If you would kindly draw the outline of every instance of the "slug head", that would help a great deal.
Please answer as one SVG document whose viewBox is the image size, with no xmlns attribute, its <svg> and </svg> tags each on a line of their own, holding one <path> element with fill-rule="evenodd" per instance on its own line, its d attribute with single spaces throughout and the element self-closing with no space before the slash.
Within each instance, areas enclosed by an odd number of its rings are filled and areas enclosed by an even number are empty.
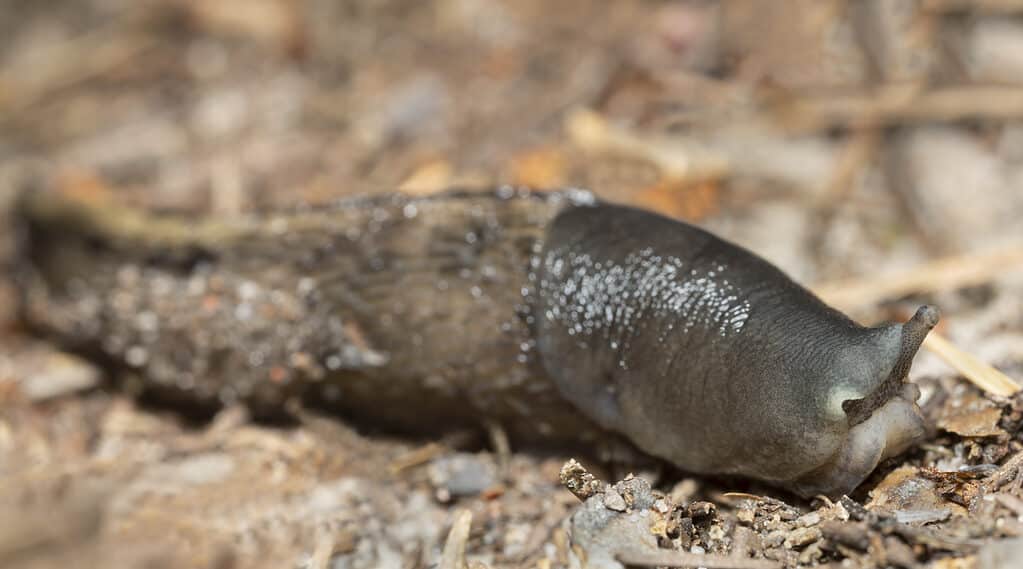
<svg viewBox="0 0 1023 569">
<path fill-rule="evenodd" d="M 828 462 L 800 478 L 791 488 L 806 497 L 817 494 L 838 495 L 851 491 L 870 474 L 880 461 L 904 451 L 924 434 L 923 419 L 916 404 L 920 391 L 906 380 L 914 357 L 926 336 L 939 320 L 938 309 L 923 305 L 908 322 L 900 325 L 890 325 L 866 330 L 869 339 L 865 344 L 853 347 L 836 372 L 840 373 L 855 372 L 832 387 L 828 412 L 838 415 L 835 420 L 846 422 L 847 430 L 843 443 Z M 875 375 L 866 378 L 861 374 L 866 370 L 881 370 Z"/>
<path fill-rule="evenodd" d="M 939 319 L 939 312 L 935 307 L 925 305 L 919 308 L 913 317 L 904 324 L 881 328 L 898 332 L 899 348 L 889 372 L 881 385 L 873 389 L 866 396 L 856 399 L 847 399 L 842 402 L 842 408 L 848 418 L 850 426 L 854 426 L 867 420 L 874 411 L 899 394 L 906 380 L 914 357 L 929 331 L 936 325 Z"/>
</svg>

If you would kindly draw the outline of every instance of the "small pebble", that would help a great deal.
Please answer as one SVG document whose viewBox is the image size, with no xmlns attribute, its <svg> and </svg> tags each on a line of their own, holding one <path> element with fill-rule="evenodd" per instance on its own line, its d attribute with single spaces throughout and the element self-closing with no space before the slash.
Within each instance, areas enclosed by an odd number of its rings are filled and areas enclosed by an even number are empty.
<svg viewBox="0 0 1023 569">
<path fill-rule="evenodd" d="M 477 455 L 465 453 L 459 453 L 440 457 L 433 461 L 429 470 L 430 481 L 436 488 L 444 490 L 449 496 L 474 496 L 493 486 L 497 483 L 497 472 L 496 467 L 492 460 Z"/>
<path fill-rule="evenodd" d="M 658 499 L 654 504 L 654 509 L 658 512 L 662 514 L 667 514 L 670 508 L 666 500 L 662 499 Z"/>
<path fill-rule="evenodd" d="M 820 515 L 816 512 L 812 512 L 799 517 L 796 521 L 796 524 L 801 527 L 806 527 L 815 526 L 819 524 L 821 520 Z"/>
<path fill-rule="evenodd" d="M 800 549 L 808 545 L 817 541 L 821 538 L 821 531 L 814 526 L 809 528 L 798 528 L 789 533 L 788 537 L 784 541 L 785 546 L 790 549 Z"/>
<path fill-rule="evenodd" d="M 603 502 L 605 507 L 614 511 L 623 512 L 627 509 L 627 505 L 623 497 L 618 492 L 611 488 L 603 494 Z"/>
<path fill-rule="evenodd" d="M 755 519 L 756 511 L 756 506 L 751 502 L 744 502 L 739 508 L 736 513 L 737 520 L 742 524 L 747 525 L 752 525 Z"/>
<path fill-rule="evenodd" d="M 800 565 L 811 565 L 818 561 L 823 557 L 823 553 L 818 543 L 814 543 L 799 553 L 798 560 Z"/>
<path fill-rule="evenodd" d="M 716 506 L 709 502 L 700 501 L 691 503 L 687 508 L 688 515 L 695 520 L 711 517 L 716 513 Z"/>
<path fill-rule="evenodd" d="M 783 530 L 775 530 L 768 533 L 763 539 L 763 544 L 765 548 L 776 548 L 782 545 L 786 540 L 787 531 Z"/>
</svg>

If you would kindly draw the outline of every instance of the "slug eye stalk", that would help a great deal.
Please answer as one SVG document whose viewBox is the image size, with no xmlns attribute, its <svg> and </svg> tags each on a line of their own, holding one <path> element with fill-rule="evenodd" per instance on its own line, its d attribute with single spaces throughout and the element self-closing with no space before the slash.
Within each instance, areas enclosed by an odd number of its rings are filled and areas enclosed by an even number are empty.
<svg viewBox="0 0 1023 569">
<path fill-rule="evenodd" d="M 940 318 L 940 311 L 934 306 L 924 305 L 917 310 L 913 317 L 901 325 L 901 343 L 898 356 L 886 380 L 867 397 L 847 400 L 842 403 L 842 407 L 848 417 L 850 426 L 858 425 L 869 418 L 873 412 L 901 393 L 913 360 L 928 333 L 936 326 Z"/>
</svg>

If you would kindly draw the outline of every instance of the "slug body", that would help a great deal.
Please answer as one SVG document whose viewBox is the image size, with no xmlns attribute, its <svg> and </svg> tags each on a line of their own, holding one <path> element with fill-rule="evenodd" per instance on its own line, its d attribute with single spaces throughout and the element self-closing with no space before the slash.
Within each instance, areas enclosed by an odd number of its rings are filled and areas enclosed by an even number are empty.
<svg viewBox="0 0 1023 569">
<path fill-rule="evenodd" d="M 915 401 L 919 391 L 905 380 L 909 365 L 926 332 L 937 323 L 937 311 L 925 306 L 909 324 L 865 328 L 829 307 L 763 259 L 695 227 L 635 209 L 605 205 L 563 211 L 549 227 L 538 273 L 538 342 L 544 365 L 564 395 L 605 428 L 625 434 L 641 448 L 695 472 L 739 474 L 769 481 L 804 495 L 845 493 L 857 486 L 883 458 L 901 452 L 925 432 Z"/>
<path fill-rule="evenodd" d="M 882 459 L 902 451 L 924 434 L 914 386 L 904 381 L 915 351 L 937 319 L 937 311 L 925 306 L 907 324 L 865 328 L 830 308 L 761 258 L 695 227 L 640 210 L 597 202 L 584 192 L 540 194 L 505 190 L 490 194 L 453 193 L 425 198 L 394 197 L 346 201 L 333 208 L 219 223 L 156 218 L 130 210 L 69 203 L 37 191 L 23 198 L 17 210 L 23 319 L 35 329 L 78 351 L 125 368 L 147 388 L 199 403 L 237 399 L 270 409 L 293 397 L 312 398 L 354 418 L 408 431 L 422 432 L 499 421 L 516 440 L 591 443 L 610 431 L 623 435 L 639 448 L 691 472 L 736 474 L 764 480 L 806 496 L 845 493 L 856 487 Z"/>
</svg>

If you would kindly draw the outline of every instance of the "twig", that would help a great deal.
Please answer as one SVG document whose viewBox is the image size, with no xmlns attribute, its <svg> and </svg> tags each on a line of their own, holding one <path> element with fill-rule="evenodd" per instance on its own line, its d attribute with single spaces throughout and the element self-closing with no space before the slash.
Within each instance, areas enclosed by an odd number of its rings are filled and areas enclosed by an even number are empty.
<svg viewBox="0 0 1023 569">
<path fill-rule="evenodd" d="M 829 211 L 834 209 L 832 206 L 846 198 L 851 192 L 856 174 L 877 154 L 879 139 L 878 130 L 863 130 L 852 135 L 851 139 L 847 142 L 840 155 L 825 192 L 826 205 Z"/>
<path fill-rule="evenodd" d="M 496 421 L 488 421 L 486 425 L 487 434 L 492 448 L 496 456 L 500 476 L 503 480 L 507 475 L 511 457 L 511 446 L 506 430 Z"/>
<path fill-rule="evenodd" d="M 958 12 L 969 12 L 973 14 L 983 14 L 987 13 L 1008 14 L 1023 11 L 1023 1 L 1019 0 L 924 0 L 919 7 L 922 11 L 942 14 Z"/>
<path fill-rule="evenodd" d="M 642 137 L 610 124 L 596 112 L 586 109 L 579 109 L 567 115 L 565 128 L 574 143 L 585 150 L 596 152 L 617 152 L 651 161 L 659 167 L 665 175 L 676 179 L 697 181 L 721 177 L 728 171 L 728 163 L 725 157 L 701 147 L 675 138 Z"/>
<path fill-rule="evenodd" d="M 326 531 L 317 540 L 315 547 L 308 564 L 311 569 L 327 569 L 330 565 L 330 560 L 334 551 L 335 543 L 334 537 Z"/>
<path fill-rule="evenodd" d="M 967 119 L 1005 120 L 1023 117 L 1023 88 L 1008 86 L 971 85 L 947 87 L 920 92 L 915 84 L 887 84 L 868 92 L 799 98 L 783 97 L 774 102 L 766 101 L 768 108 L 773 107 L 776 116 L 782 125 L 795 132 L 817 132 L 838 128 L 856 129 L 885 127 L 906 124 L 961 121 Z"/>
<path fill-rule="evenodd" d="M 1015 269 L 1023 269 L 1023 245 L 989 253 L 947 257 L 897 273 L 868 278 L 861 278 L 823 284 L 814 288 L 815 293 L 826 302 L 848 309 L 876 304 L 882 300 L 896 298 L 913 293 L 947 291 L 986 283 L 998 276 Z"/>
<path fill-rule="evenodd" d="M 468 540 L 473 514 L 468 510 L 459 510 L 455 515 L 454 520 L 443 549 L 438 569 L 466 569 L 465 548 Z"/>
<path fill-rule="evenodd" d="M 666 550 L 653 553 L 647 552 L 623 553 L 618 555 L 618 560 L 628 565 L 635 565 L 653 567 L 703 567 L 709 569 L 779 569 L 783 566 L 776 562 L 760 559 L 754 559 L 690 553 Z"/>
<path fill-rule="evenodd" d="M 407 453 L 405 453 L 395 459 L 389 464 L 388 469 L 391 474 L 395 475 L 405 470 L 425 463 L 440 455 L 446 450 L 445 446 L 440 444 L 431 442 Z"/>
<path fill-rule="evenodd" d="M 1017 478 L 1023 465 L 1023 452 L 1019 452 L 1008 460 L 993 474 L 984 482 L 984 487 L 986 492 L 995 492 L 1010 482 Z"/>
</svg>

